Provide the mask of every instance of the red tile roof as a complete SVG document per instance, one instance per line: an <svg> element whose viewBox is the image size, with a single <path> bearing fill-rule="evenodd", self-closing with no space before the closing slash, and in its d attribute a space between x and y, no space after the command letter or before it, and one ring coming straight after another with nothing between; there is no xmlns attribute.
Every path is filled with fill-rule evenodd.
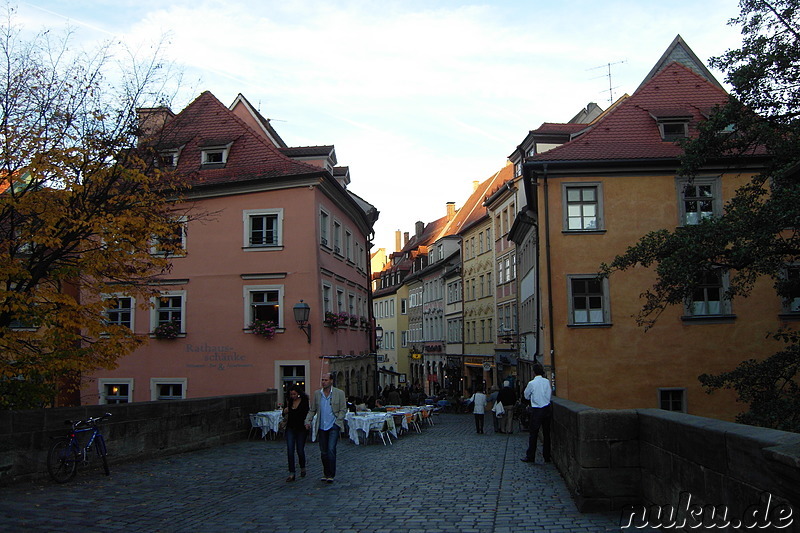
<svg viewBox="0 0 800 533"><path fill-rule="evenodd" d="M690 69L674 61L653 76L632 95L591 126L589 130L573 140L549 151L532 157L530 161L564 161L587 160L644 159L677 158L683 151L676 142L663 141L655 117L667 110L691 117L689 124L689 136L696 136L698 123L705 119L704 113L715 106L725 104L728 96L725 91Z"/></svg>
<svg viewBox="0 0 800 533"><path fill-rule="evenodd" d="M279 178L292 176L318 174L322 172L320 168L290 158L256 132L219 101L212 93L205 91L167 124L157 143L160 149L183 147L178 158L177 173L186 177L194 186L213 185L269 178ZM217 169L201 166L201 147L231 144L225 166Z"/></svg>

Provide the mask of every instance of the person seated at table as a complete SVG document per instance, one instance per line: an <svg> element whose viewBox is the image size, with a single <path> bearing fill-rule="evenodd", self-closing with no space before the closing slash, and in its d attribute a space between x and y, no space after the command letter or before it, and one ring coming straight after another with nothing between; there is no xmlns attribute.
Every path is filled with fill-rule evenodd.
<svg viewBox="0 0 800 533"><path fill-rule="evenodd" d="M356 404L356 411L359 412L364 412L369 410L366 403L361 399L357 399Z"/></svg>
<svg viewBox="0 0 800 533"><path fill-rule="evenodd" d="M386 408L384 407L383 402L380 398L379 398L375 400L375 407L371 409L371 411L376 412L386 412Z"/></svg>
<svg viewBox="0 0 800 533"><path fill-rule="evenodd" d="M356 406L357 400L354 396L350 396L347 400L347 411L355 413L356 411Z"/></svg>

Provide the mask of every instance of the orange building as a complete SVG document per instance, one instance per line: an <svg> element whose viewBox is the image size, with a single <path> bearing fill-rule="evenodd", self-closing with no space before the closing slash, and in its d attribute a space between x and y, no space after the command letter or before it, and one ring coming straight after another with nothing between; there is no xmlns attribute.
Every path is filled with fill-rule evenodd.
<svg viewBox="0 0 800 533"><path fill-rule="evenodd" d="M350 179L347 167L338 167L333 146L289 148L270 125L240 94L229 109L206 91L176 116L167 109L141 110L144 124L151 126L163 166L170 167L193 185L185 199L200 216L184 223L179 234L184 252L172 258L172 269L156 281L161 296L150 302L138 302L123 294L109 294L108 319L151 338L146 345L120 360L117 368L84 377L83 403L108 403L252 393L299 383L309 392L318 384L320 372L333 370L331 361L340 356L350 356L353 370L338 376L337 385L356 395L374 383L369 275L369 239L378 211L346 189ZM297 305L308 306L308 319L301 330L292 310ZM263 334L258 334L257 324L264 326Z"/></svg>
<svg viewBox="0 0 800 533"><path fill-rule="evenodd" d="M618 102L590 124L580 128L571 127L558 144L526 154L524 171L528 223L518 224L516 242L524 241L524 225L538 244L536 295L539 303L528 310L539 334L539 358L550 368L557 396L600 408L658 407L729 420L744 408L728 390L707 395L697 379L700 374L728 371L747 358L759 359L779 350L778 345L765 340L765 334L800 316L786 309L767 280L758 281L750 298L731 301L723 297L728 276L723 271L710 275L692 301L667 309L647 332L634 319L644 302L639 296L655 282L653 270L640 268L614 274L608 279L597 279L601 263L609 263L649 231L697 223L701 219L722 214L724 204L757 168L730 168L725 161L706 168L691 182L676 175L681 151L678 140L693 136L711 108L726 101L726 92L678 36L636 91Z"/></svg>

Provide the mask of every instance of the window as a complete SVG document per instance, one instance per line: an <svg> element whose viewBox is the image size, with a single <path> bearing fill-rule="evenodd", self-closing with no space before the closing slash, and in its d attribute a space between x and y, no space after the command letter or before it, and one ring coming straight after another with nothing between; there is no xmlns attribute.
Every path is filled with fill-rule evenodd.
<svg viewBox="0 0 800 533"><path fill-rule="evenodd" d="M783 278L781 288L786 294L783 303L783 313L800 313L800 265L792 265L786 267Z"/></svg>
<svg viewBox="0 0 800 533"><path fill-rule="evenodd" d="M320 211L320 244L324 246L329 246L330 218L328 214L324 211Z"/></svg>
<svg viewBox="0 0 800 533"><path fill-rule="evenodd" d="M569 325L598 325L610 323L610 315L607 295L607 280L599 279L595 276L568 276L569 304Z"/></svg>
<svg viewBox="0 0 800 533"><path fill-rule="evenodd" d="M659 398L659 407L664 410L680 412L686 412L686 391L682 388L661 388L658 390Z"/></svg>
<svg viewBox="0 0 800 533"><path fill-rule="evenodd" d="M99 404L112 404L131 403L133 396L133 379L117 378L100 378L98 381L100 399Z"/></svg>
<svg viewBox="0 0 800 533"><path fill-rule="evenodd" d="M691 180L678 180L680 225L693 225L698 224L704 219L721 215L722 206L719 188L719 180L715 178L695 178Z"/></svg>
<svg viewBox="0 0 800 533"><path fill-rule="evenodd" d="M344 312L345 310L344 299L344 292L341 288L337 288L336 293L336 301L337 305L336 312Z"/></svg>
<svg viewBox="0 0 800 533"><path fill-rule="evenodd" d="M327 284L323 284L322 293L323 291L323 310L325 313L333 311L332 306L331 293L332 295L332 287Z"/></svg>
<svg viewBox="0 0 800 533"><path fill-rule="evenodd" d="M185 398L186 390L186 378L153 378L151 381L151 401L164 400L177 400Z"/></svg>
<svg viewBox="0 0 800 533"><path fill-rule="evenodd" d="M232 143L226 145L208 146L201 149L201 164L205 167L211 166L215 168L226 165L229 149Z"/></svg>
<svg viewBox="0 0 800 533"><path fill-rule="evenodd" d="M280 311L282 305L283 287L279 285L271 286L248 286L244 287L244 292L247 308L245 311L245 328L257 320L274 322L279 327L283 327L282 315Z"/></svg>
<svg viewBox="0 0 800 533"><path fill-rule="evenodd" d="M181 149L176 147L175 149L163 150L159 152L159 163L162 168L169 168L174 169L177 165L179 156Z"/></svg>
<svg viewBox="0 0 800 533"><path fill-rule="evenodd" d="M562 187L563 231L594 231L603 229L602 210L602 183L590 183L572 184L564 183Z"/></svg>
<svg viewBox="0 0 800 533"><path fill-rule="evenodd" d="M134 306L134 302L133 298L125 296L113 296L105 298L107 306L105 313L105 319L106 323L126 327L133 330Z"/></svg>
<svg viewBox="0 0 800 533"><path fill-rule="evenodd" d="M151 254L156 255L181 255L186 249L186 217L181 217L174 222L169 234L162 237L153 239L151 250Z"/></svg>
<svg viewBox="0 0 800 533"><path fill-rule="evenodd" d="M715 271L705 272L702 276L693 292L692 297L686 309L687 315L694 316L716 316L730 314L730 301L724 298L724 293L727 283L727 275L720 270L713 270Z"/></svg>
<svg viewBox="0 0 800 533"><path fill-rule="evenodd" d="M404 298L402 299L401 300L401 314L405 315L406 313L407 315L408 299Z"/></svg>
<svg viewBox="0 0 800 533"><path fill-rule="evenodd" d="M352 244L353 240L351 232L345 229L345 250L344 255L348 261L352 261L353 258L352 253Z"/></svg>
<svg viewBox="0 0 800 533"><path fill-rule="evenodd" d="M342 237L341 232L342 228L340 223L338 221L334 221L333 226L333 249L336 254L341 254L342 250L341 251L342 242L341 244Z"/></svg>
<svg viewBox="0 0 800 533"><path fill-rule="evenodd" d="M176 292L167 292L153 299L154 307L151 311L151 332L159 325L175 322L180 326L180 331L185 332L185 325L183 321L185 314L185 291L178 291Z"/></svg>
<svg viewBox="0 0 800 533"><path fill-rule="evenodd" d="M684 117L676 117L669 119L659 119L658 124L659 130L663 141L667 141L671 142L688 137L688 118Z"/></svg>
<svg viewBox="0 0 800 533"><path fill-rule="evenodd" d="M285 403L288 399L289 388L293 386L297 386L302 390L306 391L306 367L302 365L280 365L281 387L283 394L282 398Z"/></svg>
<svg viewBox="0 0 800 533"><path fill-rule="evenodd" d="M274 209L270 210L244 210L244 247L247 249L277 247L282 245L282 227L283 209Z"/></svg>

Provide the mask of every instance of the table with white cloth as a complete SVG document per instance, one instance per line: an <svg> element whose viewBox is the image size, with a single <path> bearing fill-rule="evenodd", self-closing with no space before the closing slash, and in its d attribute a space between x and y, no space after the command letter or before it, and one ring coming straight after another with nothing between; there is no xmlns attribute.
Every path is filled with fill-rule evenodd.
<svg viewBox="0 0 800 533"><path fill-rule="evenodd" d="M421 422L421 410L431 410L431 406L387 406L387 413L402 419L401 422L401 426L404 431L408 431L409 429L407 417L406 415L411 414L416 419L418 423Z"/></svg>
<svg viewBox="0 0 800 533"><path fill-rule="evenodd" d="M257 420L260 422L259 426L262 431L262 439L271 433L278 434L279 430L279 425L283 415L282 409L271 411L265 411L256 413Z"/></svg>
<svg viewBox="0 0 800 533"><path fill-rule="evenodd" d="M361 435L359 431L363 432L365 438L368 436L371 430L375 429L382 431L385 423L389 433L397 439L397 434L392 414L383 412L348 412L345 417L348 425L349 437L354 444L359 445L361 440Z"/></svg>

